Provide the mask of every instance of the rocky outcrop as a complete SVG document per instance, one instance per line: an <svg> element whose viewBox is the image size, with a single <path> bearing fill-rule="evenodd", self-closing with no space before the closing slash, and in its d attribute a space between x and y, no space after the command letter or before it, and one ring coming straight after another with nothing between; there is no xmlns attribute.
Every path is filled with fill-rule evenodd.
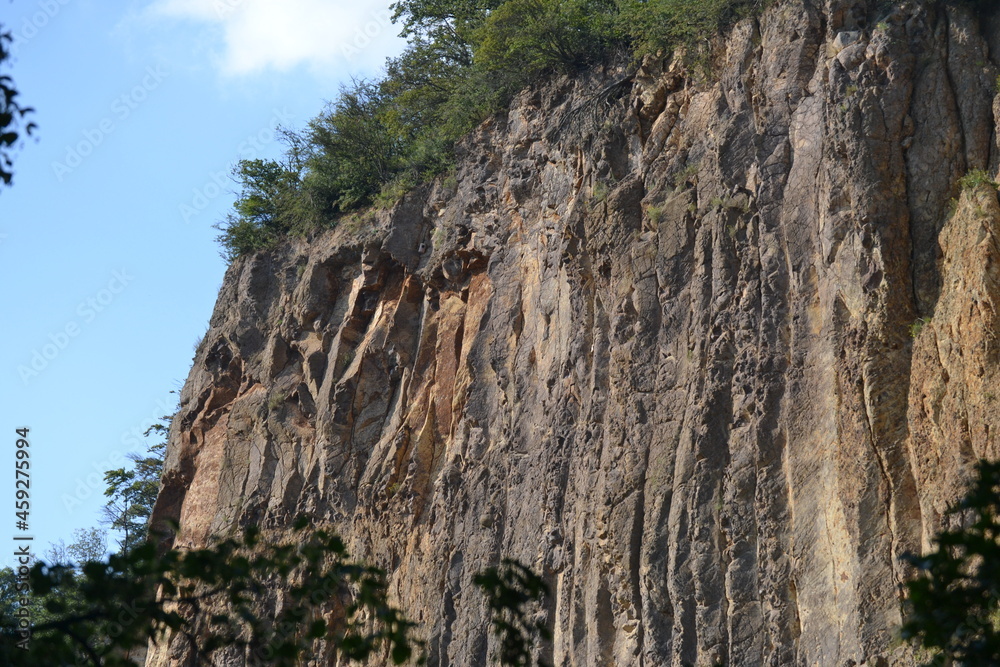
<svg viewBox="0 0 1000 667"><path fill-rule="evenodd" d="M341 229L236 261L230 269L173 425L157 518L179 518L178 545L198 544L252 522L278 534L304 512L339 530L353 553L387 569L394 598L421 626L432 665L485 665L490 648L486 606L471 575L509 555L541 571L554 592L542 614L555 634L542 656L556 665L911 665L914 659L898 637L907 569L899 556L928 547L977 456L996 456L1000 204L989 186L960 193L959 178L972 168L1000 168L995 87L1000 50L998 12L932 3L788 0L737 26L721 47L708 80L676 64L655 62L550 81L520 95L508 114L487 122L463 144L456 174L407 196L395 209L341 224ZM152 650L149 665L182 664L183 641Z"/></svg>

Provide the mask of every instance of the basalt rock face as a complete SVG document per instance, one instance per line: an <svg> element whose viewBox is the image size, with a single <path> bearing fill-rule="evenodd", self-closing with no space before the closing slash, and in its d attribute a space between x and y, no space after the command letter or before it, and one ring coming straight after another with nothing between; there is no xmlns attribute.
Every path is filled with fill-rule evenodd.
<svg viewBox="0 0 1000 667"><path fill-rule="evenodd" d="M508 114L489 121L463 143L456 175L408 195L397 208L308 241L296 240L233 263L174 420L157 517L180 519L177 545L192 545L253 522L277 534L306 512L342 533L352 553L387 569L393 598L420 625L432 665L485 665L491 649L485 600L471 583L473 574L509 555L543 573L553 594L538 614L554 630L542 656L555 665L912 665L915 659L898 638L907 569L899 556L928 548L977 457L998 455L1000 206L989 185L962 192L957 180L974 167L998 171L1000 24L995 11L925 3L896 4L843 0L788 0L731 31L706 82L677 64L655 62L555 80L521 94ZM179 639L151 651L149 665L184 664L186 644ZM336 662L317 645L316 665Z"/></svg>

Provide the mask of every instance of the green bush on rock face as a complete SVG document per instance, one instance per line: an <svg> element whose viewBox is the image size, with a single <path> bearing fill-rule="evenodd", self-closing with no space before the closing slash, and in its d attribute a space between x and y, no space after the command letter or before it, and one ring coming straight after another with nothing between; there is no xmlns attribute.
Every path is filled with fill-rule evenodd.
<svg viewBox="0 0 1000 667"><path fill-rule="evenodd" d="M994 189L999 188L998 183L994 181L986 170L982 169L972 169L958 181L960 186L963 190L973 190L983 185L988 185Z"/></svg>
<svg viewBox="0 0 1000 667"><path fill-rule="evenodd" d="M492 567L474 576L472 581L485 593L492 617L491 622L493 634L498 638L499 649L495 657L500 664L521 667L531 667L533 648L542 642L552 639L551 631L543 621L532 621L530 611L550 594L548 586L540 576L516 560L505 559L499 568ZM542 667L546 664L539 659L537 664Z"/></svg>

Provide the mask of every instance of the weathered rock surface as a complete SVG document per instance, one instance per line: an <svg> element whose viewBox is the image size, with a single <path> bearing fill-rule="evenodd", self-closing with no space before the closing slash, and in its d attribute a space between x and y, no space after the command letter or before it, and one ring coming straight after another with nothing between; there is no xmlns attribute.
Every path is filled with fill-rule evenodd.
<svg viewBox="0 0 1000 667"><path fill-rule="evenodd" d="M482 665L489 653L487 610L470 577L508 555L543 572L555 595L543 613L555 634L543 657L557 665L911 665L914 659L898 638L905 570L899 555L928 547L977 456L998 456L1000 208L991 187L961 194L957 180L971 168L998 169L1000 20L959 8L912 2L887 11L862 0L789 0L738 26L727 40L712 83L699 82L680 67L647 62L638 72L604 71L549 83L518 98L509 114L486 123L465 144L456 178L412 194L395 210L375 216L358 231L340 230L238 261L230 269L186 387L172 433L157 517L179 517L177 544L194 544L251 522L279 532L299 513L310 513L340 530L354 554L387 568L396 601L421 625L433 665ZM183 642L151 652L149 665L182 664Z"/></svg>

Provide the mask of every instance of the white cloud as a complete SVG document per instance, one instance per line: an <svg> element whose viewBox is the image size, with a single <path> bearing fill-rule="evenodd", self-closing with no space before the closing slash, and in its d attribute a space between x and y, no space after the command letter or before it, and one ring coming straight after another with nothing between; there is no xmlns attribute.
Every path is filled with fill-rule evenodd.
<svg viewBox="0 0 1000 667"><path fill-rule="evenodd" d="M287 71L301 65L322 69L347 66L368 68L383 63L386 57L400 52L401 42L397 35L399 28L390 21L389 0L154 0L148 9L150 18L169 18L191 20L215 28L224 41L219 60L223 72L230 75L250 74L265 70Z"/></svg>

